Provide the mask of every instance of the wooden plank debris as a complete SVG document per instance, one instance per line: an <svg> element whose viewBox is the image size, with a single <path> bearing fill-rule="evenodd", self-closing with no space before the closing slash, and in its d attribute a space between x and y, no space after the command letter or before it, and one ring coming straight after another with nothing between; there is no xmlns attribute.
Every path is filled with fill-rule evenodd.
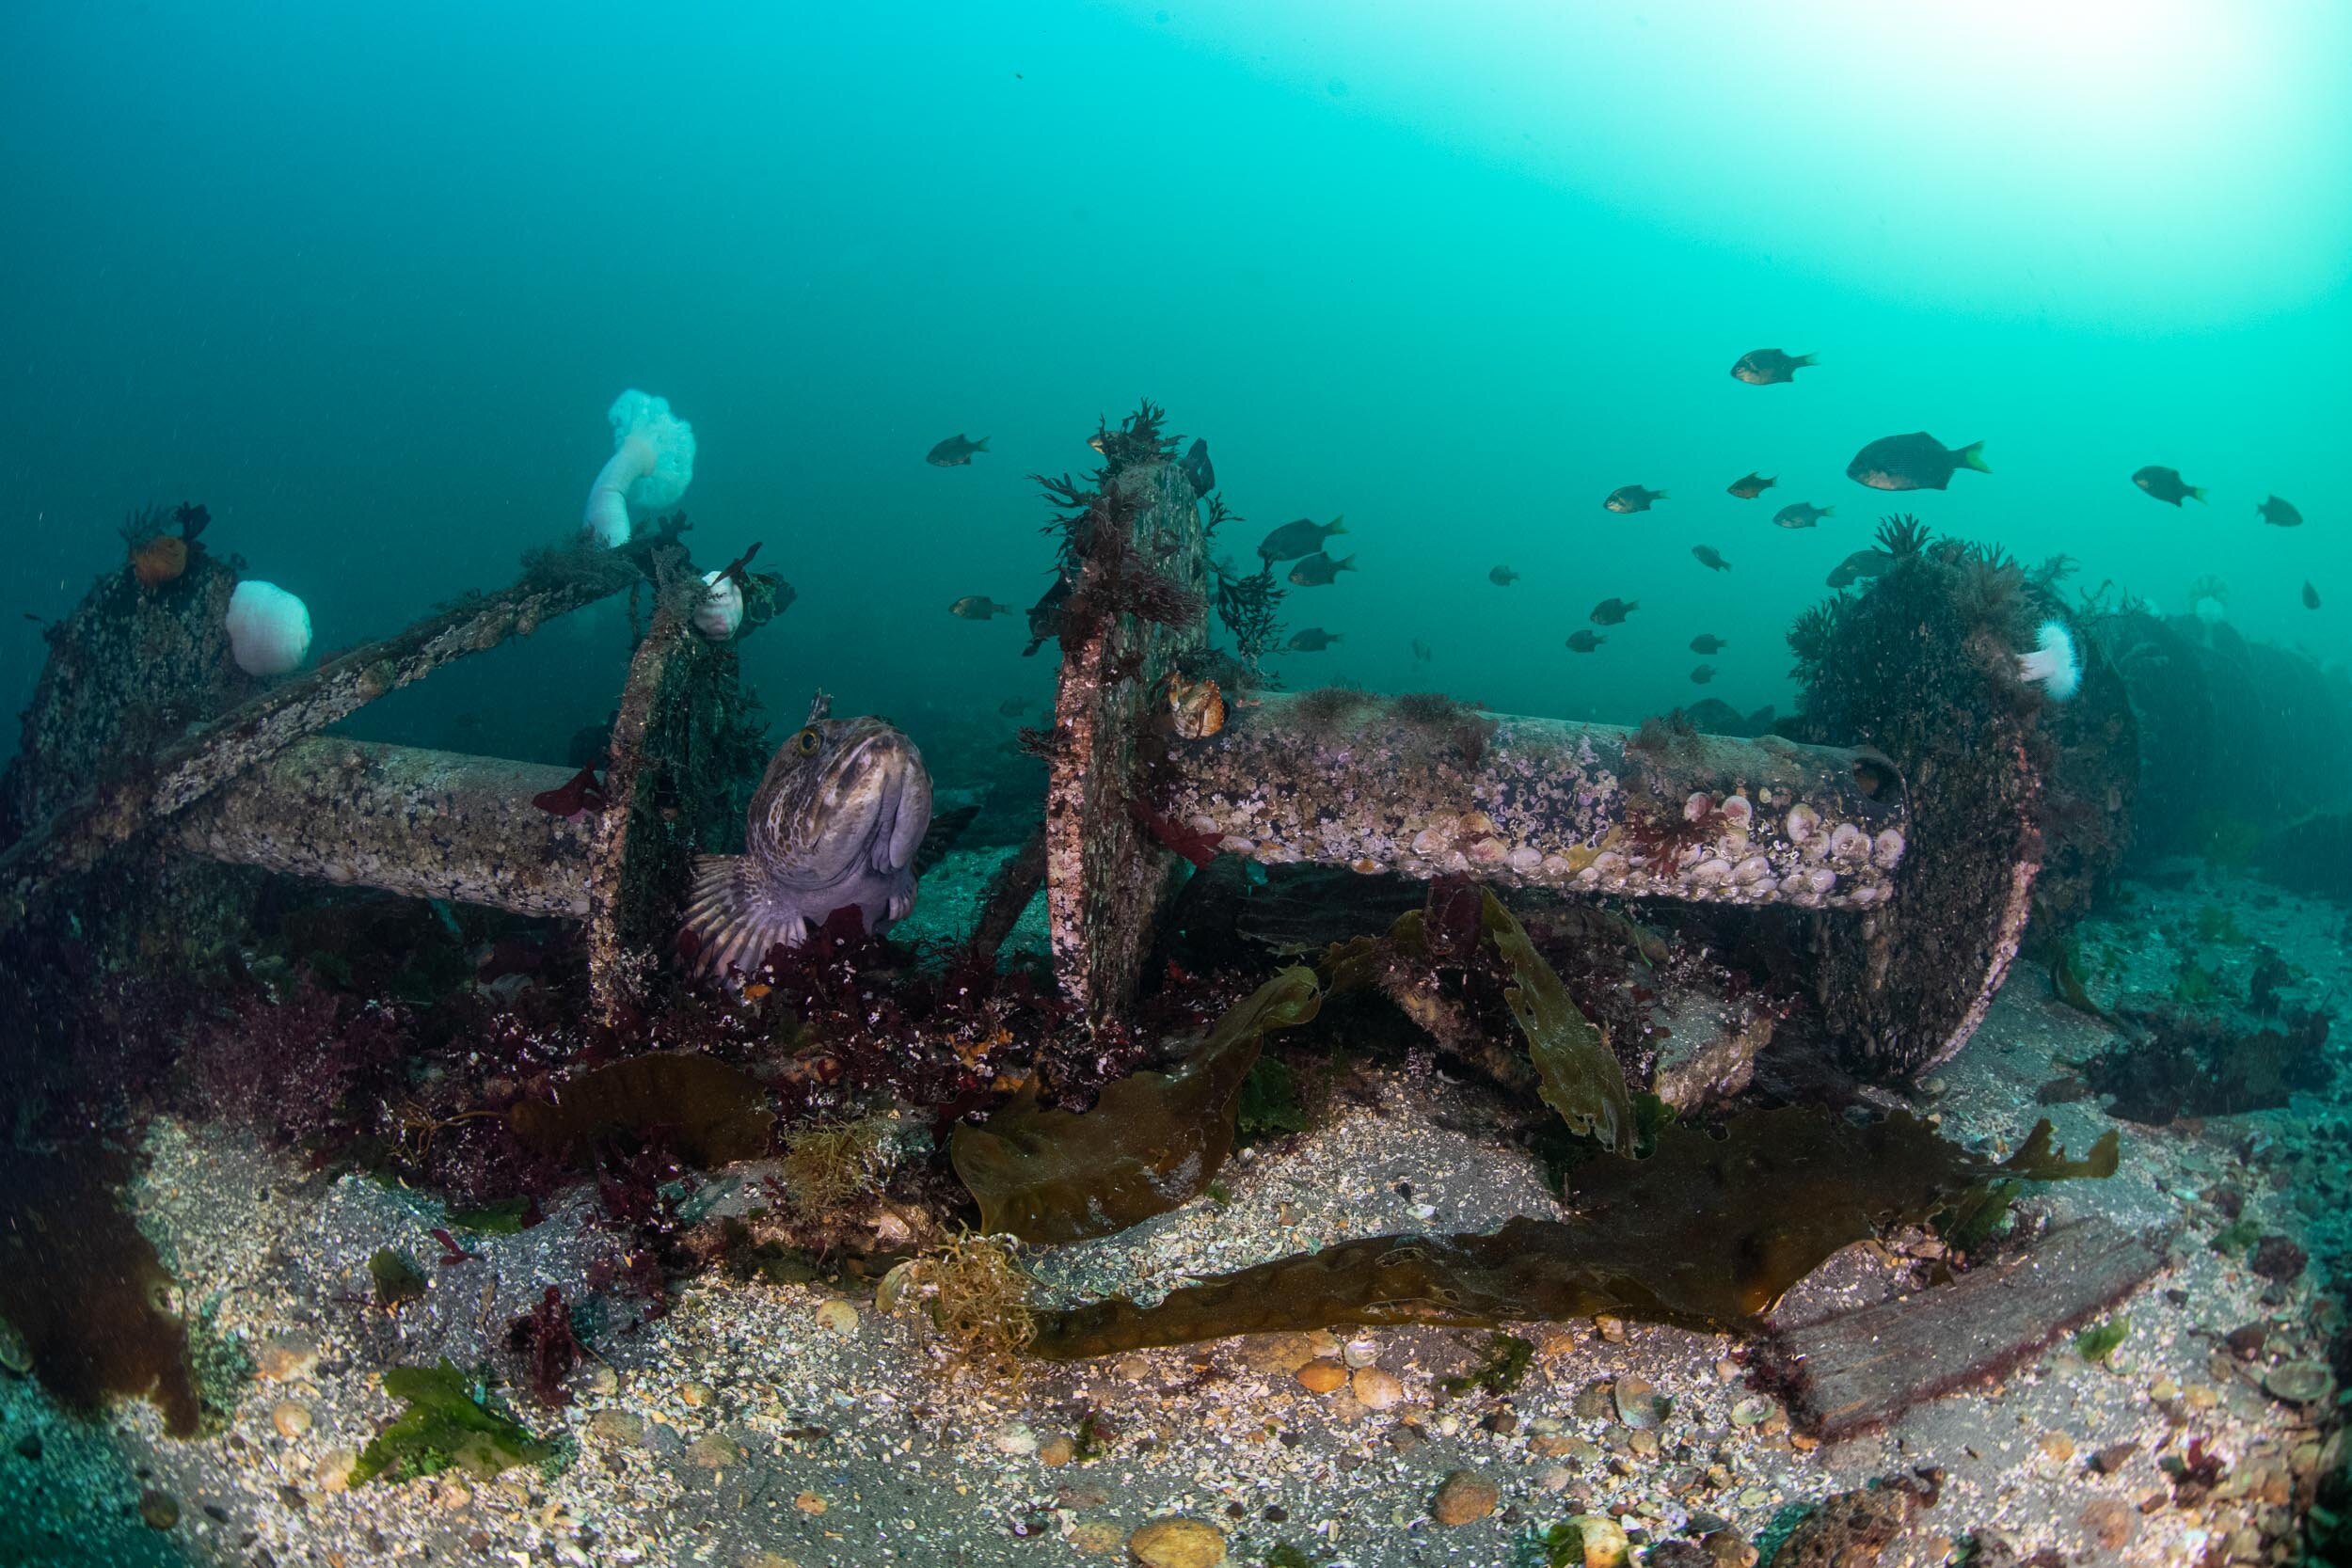
<svg viewBox="0 0 2352 1568"><path fill-rule="evenodd" d="M1988 1262L1943 1285L1773 1336L1758 1348L1763 1382L1782 1392L1798 1431L1834 1442L1892 1422L1918 1403L1995 1381L2032 1358L2062 1335L2120 1302L2165 1266L2168 1235L2131 1232L2095 1216L2051 1231L2017 1256Z"/></svg>

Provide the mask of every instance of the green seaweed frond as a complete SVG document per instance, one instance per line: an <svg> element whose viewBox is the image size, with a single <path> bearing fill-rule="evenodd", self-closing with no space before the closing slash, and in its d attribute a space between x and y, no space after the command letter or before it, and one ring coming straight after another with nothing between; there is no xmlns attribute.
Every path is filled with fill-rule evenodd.
<svg viewBox="0 0 2352 1568"><path fill-rule="evenodd" d="M2084 1361L2095 1364L2103 1363L2129 1337L2130 1320L2127 1315L2120 1315L2103 1323L2084 1329L2075 1336L2074 1348Z"/></svg>
<svg viewBox="0 0 2352 1568"><path fill-rule="evenodd" d="M1474 1388L1492 1394L1507 1393L1518 1386L1532 1364L1534 1349L1533 1342L1512 1335L1497 1333L1489 1339L1485 1362L1471 1373L1441 1379L1441 1386L1450 1393L1463 1394Z"/></svg>
<svg viewBox="0 0 2352 1568"><path fill-rule="evenodd" d="M557 1446L538 1439L505 1412L489 1404L487 1393L445 1359L436 1368L400 1367L384 1373L385 1393L403 1402L404 1409L369 1442L350 1474L354 1487L381 1475L398 1482L459 1467L485 1481L516 1465L544 1465L562 1457Z"/></svg>

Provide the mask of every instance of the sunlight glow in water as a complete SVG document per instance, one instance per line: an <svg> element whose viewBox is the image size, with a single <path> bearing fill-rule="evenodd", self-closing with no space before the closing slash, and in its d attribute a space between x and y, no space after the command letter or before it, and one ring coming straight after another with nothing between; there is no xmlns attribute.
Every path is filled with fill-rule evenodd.
<svg viewBox="0 0 2352 1568"><path fill-rule="evenodd" d="M1565 189L1651 216L1713 244L1742 245L1820 273L1917 301L2138 326L2237 319L2308 300L2344 281L2352 236L2342 203L2312 198L2352 180L2352 123L2341 87L2352 53L2352 24L2343 10L2258 0L1992 0L1938 7L1823 0L1760 8L1676 0L1637 8L1501 0L1454 8L1377 8L1377 27L1336 3L1263 8L1209 0L1163 24L1332 101L1341 113L1379 116L1482 158L1518 163Z"/></svg>

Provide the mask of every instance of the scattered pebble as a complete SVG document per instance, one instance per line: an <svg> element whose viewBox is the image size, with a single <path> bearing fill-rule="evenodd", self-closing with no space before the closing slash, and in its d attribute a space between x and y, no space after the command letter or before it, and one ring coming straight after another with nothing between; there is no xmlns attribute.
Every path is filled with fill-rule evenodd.
<svg viewBox="0 0 2352 1568"><path fill-rule="evenodd" d="M715 1397L715 1391L709 1385L698 1382L688 1382L679 1388L679 1399L689 1407L701 1408L709 1404Z"/></svg>
<svg viewBox="0 0 2352 1568"><path fill-rule="evenodd" d="M311 1429L312 1416L309 1407L296 1401L280 1401L273 1406L270 1413L271 1424L280 1435L289 1439L300 1438Z"/></svg>
<svg viewBox="0 0 2352 1568"><path fill-rule="evenodd" d="M262 1342L255 1354L255 1374L260 1380L272 1382L307 1381L314 1378L321 1353L317 1341L305 1335L289 1333L271 1337Z"/></svg>
<svg viewBox="0 0 2352 1568"><path fill-rule="evenodd" d="M1595 1317L1594 1323L1596 1331L1604 1341L1613 1344L1623 1343L1627 1336L1623 1321L1615 1316L1604 1314Z"/></svg>
<svg viewBox="0 0 2352 1568"><path fill-rule="evenodd" d="M715 1470L726 1468L740 1462L742 1455L739 1446L731 1439L722 1433L708 1433L695 1440L686 1448L686 1456L689 1462L700 1467Z"/></svg>
<svg viewBox="0 0 2352 1568"><path fill-rule="evenodd" d="M167 1491L151 1487L142 1492L139 1503L140 1516L149 1527L159 1531L169 1531L177 1526L181 1512L178 1500Z"/></svg>
<svg viewBox="0 0 2352 1568"><path fill-rule="evenodd" d="M1776 1408L1774 1402L1763 1396L1749 1396L1738 1402L1731 1410L1731 1419L1734 1426L1743 1428L1756 1426L1774 1415Z"/></svg>
<svg viewBox="0 0 2352 1568"><path fill-rule="evenodd" d="M615 1409L596 1411L589 1418L589 1429L596 1437L616 1446L634 1446L643 1438L645 1423L642 1417L632 1412Z"/></svg>
<svg viewBox="0 0 2352 1568"><path fill-rule="evenodd" d="M1402 1384L1394 1375L1376 1366L1365 1366L1356 1370L1351 1379L1351 1390L1357 1401L1369 1410L1385 1411L1403 1402L1406 1395Z"/></svg>
<svg viewBox="0 0 2352 1568"><path fill-rule="evenodd" d="M1582 1536L1584 1568L1624 1568L1630 1560L1631 1546L1624 1528L1613 1519L1596 1515L1580 1515L1569 1521Z"/></svg>
<svg viewBox="0 0 2352 1568"><path fill-rule="evenodd" d="M1301 1367L1295 1373L1296 1381L1309 1391L1319 1395L1333 1392L1348 1381L1349 1374L1341 1360L1328 1358L1318 1358Z"/></svg>
<svg viewBox="0 0 2352 1568"><path fill-rule="evenodd" d="M2264 1377L2263 1386L2273 1397L2288 1403L2313 1404L2327 1398L2332 1386L2332 1379L2328 1368L2314 1362L2287 1362L2272 1369Z"/></svg>
<svg viewBox="0 0 2352 1568"><path fill-rule="evenodd" d="M1432 1518L1441 1526L1455 1527L1472 1523L1492 1513L1501 1499L1497 1485L1473 1471L1462 1469L1449 1473L1440 1483L1432 1501Z"/></svg>
<svg viewBox="0 0 2352 1568"><path fill-rule="evenodd" d="M1041 1444L1034 1432L1027 1424L1015 1421L1001 1425L991 1436L991 1444L998 1452L1014 1457L1025 1457L1036 1453Z"/></svg>
<svg viewBox="0 0 2352 1568"><path fill-rule="evenodd" d="M1060 1467L1072 1463L1075 1456L1075 1444L1069 1436L1057 1436L1041 1446L1037 1451L1037 1456L1041 1463L1050 1467Z"/></svg>
<svg viewBox="0 0 2352 1568"><path fill-rule="evenodd" d="M357 1454L349 1448L333 1448L321 1455L313 1470L321 1491L331 1494L342 1493L348 1489L350 1472L357 1462Z"/></svg>
<svg viewBox="0 0 2352 1568"><path fill-rule="evenodd" d="M1629 1375L1618 1378L1614 1386L1614 1404L1618 1418L1626 1427L1646 1432L1657 1427L1662 1418L1667 1402L1660 1398L1653 1385L1645 1379Z"/></svg>
<svg viewBox="0 0 2352 1568"><path fill-rule="evenodd" d="M2039 1441L2040 1450L2050 1459L2063 1463L2072 1459L2075 1452L2075 1445L2072 1437L2063 1432L2052 1431L2042 1434Z"/></svg>
<svg viewBox="0 0 2352 1568"><path fill-rule="evenodd" d="M1216 1568L1227 1560L1227 1543L1222 1531L1205 1523L1181 1516L1152 1520L1136 1530L1128 1539L1128 1551L1147 1568Z"/></svg>
<svg viewBox="0 0 2352 1568"><path fill-rule="evenodd" d="M803 1490L795 1497L794 1505L799 1512L810 1516L819 1516L828 1512L829 1504L826 1498L813 1490Z"/></svg>
<svg viewBox="0 0 2352 1568"><path fill-rule="evenodd" d="M1069 1532L1068 1542L1077 1551L1089 1554L1106 1554L1119 1550L1122 1543L1121 1532L1114 1526L1100 1520L1080 1522Z"/></svg>
<svg viewBox="0 0 2352 1568"><path fill-rule="evenodd" d="M1359 1370L1370 1367L1377 1360L1379 1348L1375 1342L1368 1339L1355 1339L1347 1342L1343 1349L1343 1358L1346 1366L1353 1370Z"/></svg>
<svg viewBox="0 0 2352 1568"><path fill-rule="evenodd" d="M818 1327L830 1333L845 1336L856 1333L859 1323L859 1313L854 1306L844 1300L827 1300L817 1309L816 1320Z"/></svg>

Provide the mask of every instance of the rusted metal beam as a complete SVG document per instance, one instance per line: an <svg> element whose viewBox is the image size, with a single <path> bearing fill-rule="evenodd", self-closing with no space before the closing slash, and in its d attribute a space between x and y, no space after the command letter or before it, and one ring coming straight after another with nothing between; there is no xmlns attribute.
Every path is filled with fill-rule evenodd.
<svg viewBox="0 0 2352 1568"><path fill-rule="evenodd" d="M1219 735L1173 743L1154 776L1156 809L1180 827L1266 863L1313 863L1427 879L1466 873L1501 884L1713 903L1862 910L1889 897L1905 846L1906 804L1901 782L1883 756L1865 751L1799 745L1774 736L1740 738L1452 710L1418 703L1273 695L1236 710Z"/></svg>
<svg viewBox="0 0 2352 1568"><path fill-rule="evenodd" d="M310 736L247 770L179 817L171 841L187 853L326 882L494 908L524 915L583 918L590 912L589 864L596 830L594 820L555 816L532 804L533 796L562 787L572 774L560 768L384 744Z"/></svg>
<svg viewBox="0 0 2352 1568"><path fill-rule="evenodd" d="M167 821L229 780L367 704L456 659L484 651L642 579L647 545L620 551L551 553L512 586L426 617L395 635L354 650L310 673L274 686L164 751L135 773L92 787L29 831L0 858L0 931L15 925L43 885L59 876L87 868L117 846Z"/></svg>

